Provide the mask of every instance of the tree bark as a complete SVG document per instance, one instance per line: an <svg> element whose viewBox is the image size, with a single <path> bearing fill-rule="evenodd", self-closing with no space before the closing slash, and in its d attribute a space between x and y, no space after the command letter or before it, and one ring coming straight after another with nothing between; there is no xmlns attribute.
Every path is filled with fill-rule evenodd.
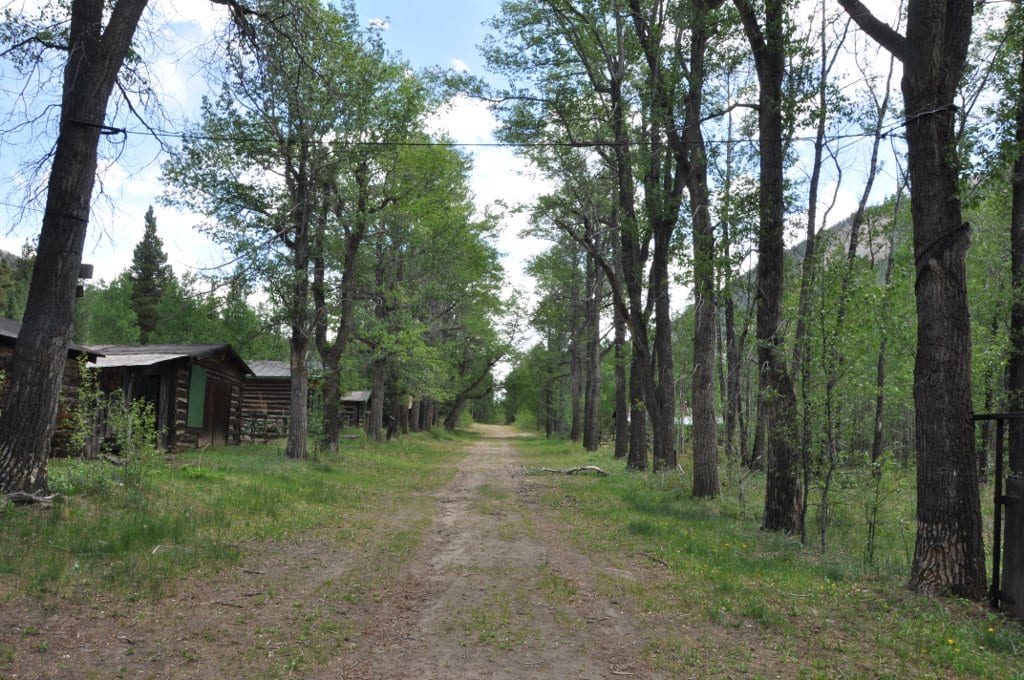
<svg viewBox="0 0 1024 680"><path fill-rule="evenodd" d="M647 410L643 401L641 381L637 364L644 362L634 352L629 377L629 446L627 462L627 469L635 471L646 471L648 467L647 442Z"/></svg>
<svg viewBox="0 0 1024 680"><path fill-rule="evenodd" d="M368 437L378 442L383 442L383 424L386 360L380 357L373 359L371 366L372 382L370 412L368 416L367 432Z"/></svg>
<svg viewBox="0 0 1024 680"><path fill-rule="evenodd" d="M629 383L627 375L626 356L626 322L617 308L614 312L614 351L615 409L614 458L626 458L630 450L629 393Z"/></svg>
<svg viewBox="0 0 1024 680"><path fill-rule="evenodd" d="M588 255L586 274L586 296L585 327L587 331L586 350L586 363L585 398L583 432L583 446L585 450L596 451L600 443L601 351L600 329L601 285L600 272L593 256Z"/></svg>
<svg viewBox="0 0 1024 680"><path fill-rule="evenodd" d="M412 402L412 404L409 415L409 430L412 432L419 432L421 428L421 417L422 399L417 399Z"/></svg>
<svg viewBox="0 0 1024 680"><path fill-rule="evenodd" d="M745 0L735 0L754 57L760 90L758 117L760 148L758 257L756 290L758 355L761 376L762 416L759 421L764 427L767 472L763 529L801 534L803 514L797 476L798 463L794 447L796 403L794 386L782 354L784 339L781 324L781 311L784 271L784 166L782 114L786 51L785 10L783 0L765 0L765 20L762 28L751 5Z"/></svg>
<svg viewBox="0 0 1024 680"><path fill-rule="evenodd" d="M583 363L580 355L579 330L574 323L574 328L570 329L571 338L569 348L570 416L570 428L569 437L571 441L578 442L582 438L583 424L583 404L584 396ZM579 308L577 303L574 307Z"/></svg>
<svg viewBox="0 0 1024 680"><path fill-rule="evenodd" d="M707 177L707 162L701 124L705 63L711 6L719 3L703 3L694 21L691 33L689 80L689 94L686 105L684 141L689 162L687 186L690 199L693 234L694 269L695 325L693 342L692 413L693 478L692 493L697 498L716 498L720 493L718 462L718 427L715 407L714 372L717 354L717 312L715 302L715 262L716 254L714 228L709 208L711 200Z"/></svg>
<svg viewBox="0 0 1024 680"><path fill-rule="evenodd" d="M1011 221L1010 228L1012 297L1009 335L1011 346L1007 369L1008 410L1014 412L1024 411L1024 54L1021 54L1017 76L1017 106L1015 126L1015 155L1011 179ZM1012 419L1009 423L1009 467L1011 474L1024 474L1024 419ZM1019 4L1015 10L1018 15L1017 27L1024 21Z"/></svg>
<svg viewBox="0 0 1024 680"><path fill-rule="evenodd" d="M965 65L972 26L973 4L970 0L949 0L940 7L927 0L911 0L908 6L906 38L876 20L858 0L839 1L861 28L904 62L903 89L913 223L918 327L914 377L915 433L917 456L917 536L909 586L915 591L930 595L951 594L977 600L984 598L987 590L971 396L971 340L966 288L966 252L969 244L968 225L962 222L955 128L955 95Z"/></svg>
<svg viewBox="0 0 1024 680"><path fill-rule="evenodd" d="M0 419L0 492L48 493L47 463L61 385L74 318L74 302L97 167L97 148L108 102L147 0L119 0L111 9L106 29L102 23L106 3L101 0L75 0L71 5L67 59L64 70L60 125L47 187L47 198L23 323L12 359L7 390Z"/></svg>

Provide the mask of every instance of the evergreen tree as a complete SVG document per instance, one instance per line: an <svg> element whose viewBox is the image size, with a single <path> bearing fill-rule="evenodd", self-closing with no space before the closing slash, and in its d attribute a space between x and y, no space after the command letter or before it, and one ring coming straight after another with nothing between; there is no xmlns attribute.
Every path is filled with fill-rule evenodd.
<svg viewBox="0 0 1024 680"><path fill-rule="evenodd" d="M132 265L128 274L132 285L131 304L137 318L140 331L139 340L144 344L150 341L150 337L157 326L160 301L164 296L173 277L162 242L156 232L156 221L151 205L145 216L145 229L143 237L134 249Z"/></svg>

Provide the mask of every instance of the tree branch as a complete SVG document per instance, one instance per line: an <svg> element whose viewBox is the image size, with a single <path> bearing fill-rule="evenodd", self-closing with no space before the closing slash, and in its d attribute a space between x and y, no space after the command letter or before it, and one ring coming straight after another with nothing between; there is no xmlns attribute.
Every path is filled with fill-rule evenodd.
<svg viewBox="0 0 1024 680"><path fill-rule="evenodd" d="M906 38L900 34L887 24L878 19L858 0L839 0L839 4L844 8L854 22L868 35L880 45L887 50L897 59L904 62L906 49Z"/></svg>

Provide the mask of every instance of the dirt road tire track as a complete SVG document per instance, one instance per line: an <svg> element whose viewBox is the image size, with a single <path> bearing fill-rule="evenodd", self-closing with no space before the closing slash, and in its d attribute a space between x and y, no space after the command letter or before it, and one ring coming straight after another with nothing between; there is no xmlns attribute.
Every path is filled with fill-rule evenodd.
<svg viewBox="0 0 1024 680"><path fill-rule="evenodd" d="M488 437L473 446L453 481L438 495L440 511L424 542L371 617L352 652L334 660L315 677L354 680L414 678L592 678L655 677L640 664L638 625L615 600L598 594L596 585L602 571L610 568L572 550L564 538L569 528L559 526L550 516L551 510L537 500L537 479L513 473L519 466L511 431L491 427Z"/></svg>

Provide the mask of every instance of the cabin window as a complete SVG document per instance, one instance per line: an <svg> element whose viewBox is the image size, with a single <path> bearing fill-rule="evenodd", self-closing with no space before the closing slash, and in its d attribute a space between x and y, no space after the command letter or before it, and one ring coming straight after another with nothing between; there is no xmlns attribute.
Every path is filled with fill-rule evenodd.
<svg viewBox="0 0 1024 680"><path fill-rule="evenodd" d="M200 428L203 426L206 382L206 369L198 366L193 366L191 372L189 387L187 420L186 425L193 428Z"/></svg>

